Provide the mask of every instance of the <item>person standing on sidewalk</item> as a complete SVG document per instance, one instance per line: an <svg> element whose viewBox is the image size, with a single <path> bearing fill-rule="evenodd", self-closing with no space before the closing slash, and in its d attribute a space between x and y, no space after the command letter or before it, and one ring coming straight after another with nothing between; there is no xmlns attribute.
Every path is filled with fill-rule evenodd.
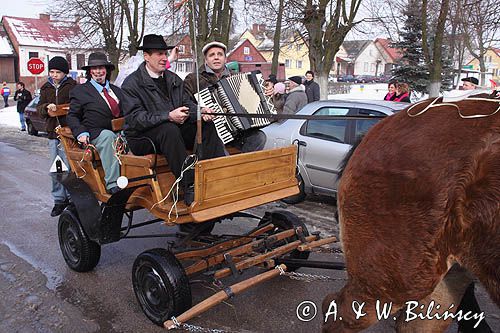
<svg viewBox="0 0 500 333"><path fill-rule="evenodd" d="M59 156L69 168L69 164L66 157L64 150L61 146L55 129L59 126L67 126L66 120L66 116L49 117L48 110L56 111L57 105L70 103L69 93L76 86L76 82L72 78L67 76L69 72L69 64L63 57L55 56L49 62L49 76L48 80L40 89L40 100L37 109L40 115L46 119L46 130L48 134L49 144L49 152L51 161L55 160L56 156ZM69 203L69 194L61 183L60 183L52 176L52 194L54 201L54 206L51 212L52 217L60 215Z"/></svg>
<svg viewBox="0 0 500 333"><path fill-rule="evenodd" d="M26 90L25 88L25 84L22 82L18 82L17 85L17 89L14 95L14 101L17 101L17 112L19 113L19 117L21 125L21 131L25 131L26 129L26 125L24 115L24 111L26 107L32 99L32 95L31 95L30 91Z"/></svg>
<svg viewBox="0 0 500 333"><path fill-rule="evenodd" d="M10 95L10 88L8 87L6 82L3 82L1 92L0 90L0 95L2 95L4 100L4 107L9 107L8 100L8 99Z"/></svg>

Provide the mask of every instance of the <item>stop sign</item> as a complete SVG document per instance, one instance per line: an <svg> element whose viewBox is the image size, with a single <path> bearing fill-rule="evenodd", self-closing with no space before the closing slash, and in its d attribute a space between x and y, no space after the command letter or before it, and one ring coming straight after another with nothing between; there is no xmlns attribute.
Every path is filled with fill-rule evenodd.
<svg viewBox="0 0 500 333"><path fill-rule="evenodd" d="M41 59L37 58L31 58L27 63L27 68L30 73L35 74L39 74L43 72L45 68L44 62Z"/></svg>

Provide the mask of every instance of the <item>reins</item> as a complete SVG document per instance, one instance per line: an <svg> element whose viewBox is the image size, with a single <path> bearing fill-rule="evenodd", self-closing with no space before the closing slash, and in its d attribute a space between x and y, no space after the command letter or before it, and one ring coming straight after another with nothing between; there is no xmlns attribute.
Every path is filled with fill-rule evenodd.
<svg viewBox="0 0 500 333"><path fill-rule="evenodd" d="M426 112L430 109L435 107L446 106L451 106L455 108L462 119L469 119L489 117L494 115L500 111L500 100L491 99L487 98L479 98L477 97L465 98L464 101L483 101L497 103L499 104L498 108L493 112L489 114L484 114L464 115L461 111L460 107L454 103L443 102L441 103L436 103L440 97L436 97L429 105L427 105L424 109L419 112L415 114L411 114L410 111L415 107L427 101L422 101L415 104L409 107L406 111L409 117L416 117Z"/></svg>

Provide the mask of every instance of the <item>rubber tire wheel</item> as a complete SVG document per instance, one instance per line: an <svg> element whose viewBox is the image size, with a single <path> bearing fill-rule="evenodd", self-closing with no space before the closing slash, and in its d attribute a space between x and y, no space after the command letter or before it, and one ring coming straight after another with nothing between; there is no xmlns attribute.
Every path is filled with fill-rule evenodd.
<svg viewBox="0 0 500 333"><path fill-rule="evenodd" d="M101 252L101 246L97 243L89 239L85 233L78 218L73 213L66 209L59 217L58 228L58 235L60 248L63 256L68 266L73 270L79 272L84 272L91 271L99 263Z"/></svg>
<svg viewBox="0 0 500 333"><path fill-rule="evenodd" d="M280 200L288 204L296 204L301 202L305 200L306 197L305 188L304 182L302 176L298 173L297 177L299 189L300 192L297 194Z"/></svg>
<svg viewBox="0 0 500 333"><path fill-rule="evenodd" d="M276 227L270 232L273 234L279 232L301 226L305 237L309 236L308 230L305 224L294 214L290 212L282 210L276 210L271 213L271 218L272 224ZM288 256L287 258L294 259L301 259L308 260L311 251L303 251L293 250ZM296 235L287 239L287 243L295 241L299 239ZM290 271L294 271L300 267L292 267L287 269ZM260 226L268 222L264 220L260 220L259 224Z"/></svg>
<svg viewBox="0 0 500 333"><path fill-rule="evenodd" d="M215 221L206 221L208 222L198 223L191 222L189 223L179 224L179 227L180 231L190 234L191 233L202 224L204 228L200 235L209 234L213 231L213 230L215 226Z"/></svg>
<svg viewBox="0 0 500 333"><path fill-rule="evenodd" d="M39 135L38 134L38 132L34 127L31 121L29 120L26 121L26 122L28 134L35 136Z"/></svg>
<svg viewBox="0 0 500 333"><path fill-rule="evenodd" d="M189 284L189 280L182 266L172 253L162 248L158 248L145 251L138 256L133 264L132 275L132 280L134 292L139 303L145 315L154 323L160 326L167 320L171 319L172 316L177 316L189 309L192 305L191 289Z"/></svg>

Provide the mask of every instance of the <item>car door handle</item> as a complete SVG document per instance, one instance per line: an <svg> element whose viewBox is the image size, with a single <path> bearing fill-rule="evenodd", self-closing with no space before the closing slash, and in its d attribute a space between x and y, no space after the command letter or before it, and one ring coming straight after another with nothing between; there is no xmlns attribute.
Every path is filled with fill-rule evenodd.
<svg viewBox="0 0 500 333"><path fill-rule="evenodd" d="M296 140L296 141L299 147L300 146L307 147L307 142L299 140Z"/></svg>

